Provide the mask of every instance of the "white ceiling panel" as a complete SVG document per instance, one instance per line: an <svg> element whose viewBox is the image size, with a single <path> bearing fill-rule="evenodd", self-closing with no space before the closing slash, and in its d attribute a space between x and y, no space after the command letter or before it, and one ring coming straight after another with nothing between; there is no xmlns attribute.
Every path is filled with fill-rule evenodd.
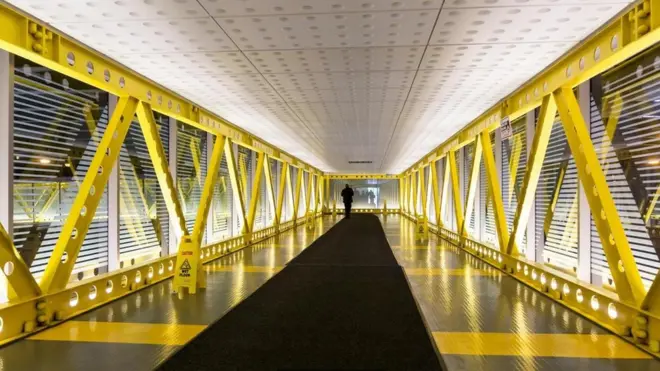
<svg viewBox="0 0 660 371"><path fill-rule="evenodd" d="M11 0L10 2L107 55L326 172L400 172L544 68L628 4L628 0L190 0ZM374 161L365 165L348 165L349 160Z"/></svg>
<svg viewBox="0 0 660 371"><path fill-rule="evenodd" d="M251 51L246 54L258 69L264 73L320 72L369 71L416 70L425 47L405 47L377 47L365 48L359 47L353 48L293 50L261 51Z"/></svg>
<svg viewBox="0 0 660 371"><path fill-rule="evenodd" d="M393 1L375 0L367 1L345 0L270 0L266 1L262 0L200 0L200 2L209 12L213 16L221 17L228 16L282 15L297 14L337 13L352 12L375 11L421 9L437 9L441 7L443 0L403 0Z"/></svg>
<svg viewBox="0 0 660 371"><path fill-rule="evenodd" d="M366 47L375 46L398 46L405 45L414 46L425 45L436 19L437 12L426 10L413 11L325 14L314 14L306 15L294 14L283 16L268 16L216 18L220 25L242 50L302 49L307 48Z"/></svg>
<svg viewBox="0 0 660 371"><path fill-rule="evenodd" d="M209 13L195 0L33 0L31 1L14 1L18 4L23 3L25 10L47 22L79 22L84 23L104 21L170 19L207 17Z"/></svg>
<svg viewBox="0 0 660 371"><path fill-rule="evenodd" d="M79 40L87 44L92 45L113 57L130 53L194 52L237 50L235 46L223 31L212 18L207 18L137 21L112 21L81 23L62 23L58 25L63 31L76 36Z"/></svg>
<svg viewBox="0 0 660 371"><path fill-rule="evenodd" d="M578 41L610 18L617 9L612 5L586 4L581 6L571 5L537 6L503 7L452 9L443 9L431 39L431 45L445 44L502 43Z"/></svg>

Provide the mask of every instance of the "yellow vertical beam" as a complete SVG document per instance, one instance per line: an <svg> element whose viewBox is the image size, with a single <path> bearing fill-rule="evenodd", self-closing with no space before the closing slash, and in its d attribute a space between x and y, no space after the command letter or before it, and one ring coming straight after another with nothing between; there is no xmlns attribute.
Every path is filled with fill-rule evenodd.
<svg viewBox="0 0 660 371"><path fill-rule="evenodd" d="M570 149L576 163L580 180L585 191L607 260L618 294L621 300L637 305L641 305L645 294L645 290L638 269L605 177L575 96L572 89L564 87L555 91L554 96Z"/></svg>
<svg viewBox="0 0 660 371"><path fill-rule="evenodd" d="M404 185L404 177L399 177L398 179L399 185L398 190L399 196L398 194L399 200L399 206L401 210L405 212L404 199L405 190Z"/></svg>
<svg viewBox="0 0 660 371"><path fill-rule="evenodd" d="M294 221L298 219L298 212L300 200L300 196L303 180L303 170L298 168L296 180L295 191L293 212L293 219Z"/></svg>
<svg viewBox="0 0 660 371"><path fill-rule="evenodd" d="M483 155L488 185L488 194L492 202L493 212L495 220L497 234L500 251L504 252L508 244L509 237L509 233L504 211L500 185L499 180L498 173L494 157L489 133L485 131L480 134L483 151Z"/></svg>
<svg viewBox="0 0 660 371"><path fill-rule="evenodd" d="M458 169L456 162L455 155L455 151L452 150L447 153L448 162L450 170L451 181L456 221L457 232L460 233L460 229L464 222L463 217L461 200Z"/></svg>
<svg viewBox="0 0 660 371"><path fill-rule="evenodd" d="M277 218L275 214L276 206L275 201L275 197L273 185L273 181L271 169L271 160L269 156L264 153L265 158L263 167L266 186L267 196L270 210L272 210L274 215L274 219L272 225L277 225L278 223L276 222Z"/></svg>
<svg viewBox="0 0 660 371"><path fill-rule="evenodd" d="M425 170L423 166L419 171L419 179L420 187L419 185L420 193L422 213L422 214L426 219L427 217L427 213L426 204L427 206L426 189L427 189L425 185L426 183L425 174Z"/></svg>
<svg viewBox="0 0 660 371"><path fill-rule="evenodd" d="M439 198L439 191L438 187L437 170L436 163L435 161L430 164L431 185L432 189L434 202L434 207L436 218L436 225L441 226L442 224L440 216L440 207L441 201Z"/></svg>
<svg viewBox="0 0 660 371"><path fill-rule="evenodd" d="M294 195L294 186L291 179L291 166L287 164L288 168L287 167L286 178L286 191L288 196L287 199L289 210L293 211L294 209L294 202L295 204ZM291 219L295 219L295 216L294 218Z"/></svg>
<svg viewBox="0 0 660 371"><path fill-rule="evenodd" d="M281 163L280 177L278 191L279 191L275 216L275 225L279 225L281 222L282 211L286 192L288 187L290 188L290 180L288 172L289 165L285 162ZM289 183L287 183L287 179L289 179Z"/></svg>
<svg viewBox="0 0 660 371"><path fill-rule="evenodd" d="M411 189L412 195L412 204L413 216L417 216L418 214L417 209L418 189L418 172L416 171L411 175L412 185Z"/></svg>
<svg viewBox="0 0 660 371"><path fill-rule="evenodd" d="M138 119L157 178L170 218L174 220L172 224L175 226L175 233L179 239L189 233L187 229L185 219L171 173L169 172L168 159L165 154L156 123L155 122L153 112L149 104L141 102L137 106L137 113Z"/></svg>
<svg viewBox="0 0 660 371"><path fill-rule="evenodd" d="M322 199L324 183L324 177L320 175L317 176L316 189L315 196L314 215L315 213L316 215L319 210L319 205Z"/></svg>
<svg viewBox="0 0 660 371"><path fill-rule="evenodd" d="M256 216L258 203L260 198L260 189L261 179L263 172L264 166L265 154L261 152L257 152L257 157L258 155L256 170L253 177L252 191L248 213L248 232L252 232L254 229L254 223Z"/></svg>
<svg viewBox="0 0 660 371"><path fill-rule="evenodd" d="M3 270L16 298L19 299L29 299L41 295L41 290L26 264L18 252L11 238L8 234L4 227L0 224L0 266L4 268L10 266L14 268L8 276L8 269ZM9 299L13 299L12 294Z"/></svg>
<svg viewBox="0 0 660 371"><path fill-rule="evenodd" d="M482 148L481 139L477 136L475 139L473 158L468 184L468 192L466 196L465 208L463 222L460 231L461 236L467 236L467 224L469 223L474 207L474 202L476 193L482 154Z"/></svg>
<svg viewBox="0 0 660 371"><path fill-rule="evenodd" d="M210 207L212 203L214 190L219 176L219 171L226 140L226 136L218 135L215 140L209 165L199 206L197 212L194 228L192 233L193 239L197 243L201 243L203 235L206 230L206 226Z"/></svg>
<svg viewBox="0 0 660 371"><path fill-rule="evenodd" d="M324 197L323 203L324 211L328 209L330 205L329 204L330 192L331 194L330 185L331 181L329 177L326 177L324 185L325 186Z"/></svg>
<svg viewBox="0 0 660 371"><path fill-rule="evenodd" d="M532 145L522 186L520 199L517 205L512 232L508 244L506 252L513 255L518 255L518 250L517 246L522 240L523 233L526 229L529 216L531 210L547 149L557 109L553 95L548 95L544 97L535 131Z"/></svg>
<svg viewBox="0 0 660 371"><path fill-rule="evenodd" d="M450 171L449 160L448 156L445 156L444 170L443 175L443 180L440 202L439 210L440 216L438 226L444 226L443 215L447 206L447 201L449 189L450 177Z"/></svg>
<svg viewBox="0 0 660 371"><path fill-rule="evenodd" d="M76 196L48 262L41 283L42 291L46 293L65 288L68 283L82 245L101 199L110 174L120 152L121 147L131 123L137 107L137 99L130 97L121 97L118 102L91 162L88 170Z"/></svg>
<svg viewBox="0 0 660 371"><path fill-rule="evenodd" d="M248 225L246 216L245 205L243 194L244 190L242 189L242 185L240 181L235 157L231 140L227 139L225 143L225 156L228 168L228 171L232 187L234 202L237 207L236 209L239 219L243 221L241 234L248 233Z"/></svg>
<svg viewBox="0 0 660 371"><path fill-rule="evenodd" d="M310 210L311 202L312 202L311 198L311 193L313 181L313 174L310 172L308 172L308 180L305 192L305 216Z"/></svg>

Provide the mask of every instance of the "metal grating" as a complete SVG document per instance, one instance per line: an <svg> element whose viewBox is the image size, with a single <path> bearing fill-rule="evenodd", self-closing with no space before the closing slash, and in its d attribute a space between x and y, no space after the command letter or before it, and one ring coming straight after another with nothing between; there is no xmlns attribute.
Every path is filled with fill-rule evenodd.
<svg viewBox="0 0 660 371"><path fill-rule="evenodd" d="M108 94L97 90L16 56L15 62L14 99L14 221L13 241L32 272L37 278L41 276L49 259L67 216L108 122ZM108 261L108 207L107 188L103 195L75 264L74 271L94 269L98 272L106 270Z"/></svg>
<svg viewBox="0 0 660 371"><path fill-rule="evenodd" d="M657 62L660 58L660 49L656 48L593 80L591 84L591 135L620 217L644 284L648 289L660 266L658 258L660 243L657 237L660 224L660 211L655 207L660 193L660 142L658 138L660 131L660 76ZM611 278L598 233L592 220L591 237L592 251L591 255L593 280L611 284ZM607 126L611 134L606 134Z"/></svg>

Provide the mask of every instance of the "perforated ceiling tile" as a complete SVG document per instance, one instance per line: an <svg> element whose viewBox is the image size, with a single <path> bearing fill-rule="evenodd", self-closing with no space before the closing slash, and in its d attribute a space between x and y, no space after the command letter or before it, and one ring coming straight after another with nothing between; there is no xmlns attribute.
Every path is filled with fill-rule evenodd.
<svg viewBox="0 0 660 371"><path fill-rule="evenodd" d="M357 71L365 71L374 70L378 71L397 70L416 70L425 47L405 47L382 47L360 48L319 49L305 50L251 51L247 53L248 58L264 73L318 72Z"/></svg>
<svg viewBox="0 0 660 371"><path fill-rule="evenodd" d="M226 35L211 18L199 18L195 19L132 21L88 23L61 23L60 27L66 32L108 54L115 55L133 53L192 52L209 51L227 51L236 49Z"/></svg>
<svg viewBox="0 0 660 371"><path fill-rule="evenodd" d="M425 10L412 11L303 15L265 16L226 18L216 18L220 25L242 50L252 50L316 48L347 47L392 46L406 45L411 46L425 45L437 16L437 11Z"/></svg>
<svg viewBox="0 0 660 371"><path fill-rule="evenodd" d="M363 1L355 0L233 0L200 0L201 4L214 16L241 16L272 15L334 13L364 11L404 10L411 9L437 9L442 6L443 0L367 0Z"/></svg>
<svg viewBox="0 0 660 371"><path fill-rule="evenodd" d="M443 8L447 9L452 8L481 7L511 7L534 6L547 6L593 4L617 4L615 3L625 4L632 1L620 0L446 0Z"/></svg>
<svg viewBox="0 0 660 371"><path fill-rule="evenodd" d="M24 6L30 13L41 17L46 22L80 22L84 23L100 21L171 19L206 17L208 14L196 0L10 0L9 2Z"/></svg>
<svg viewBox="0 0 660 371"><path fill-rule="evenodd" d="M502 43L572 41L576 42L617 13L620 8L612 4L599 5L595 4L579 5L533 6L509 8L505 7L453 9L443 9L441 13L431 39L431 45L445 44Z"/></svg>
<svg viewBox="0 0 660 371"><path fill-rule="evenodd" d="M569 44L568 42L558 42L554 43L526 43L499 45L470 45L454 45L432 46L428 47L419 69L494 69L498 68L516 70L531 70L535 71L553 61L564 52Z"/></svg>
<svg viewBox="0 0 660 371"><path fill-rule="evenodd" d="M255 74L259 71L238 51L230 52L177 53L145 54L119 54L117 59L122 60L125 64L130 65L134 68L138 68L151 69L168 73L175 75L179 73L183 73L192 75L225 74Z"/></svg>
<svg viewBox="0 0 660 371"><path fill-rule="evenodd" d="M265 75L266 79L278 90L313 89L342 89L354 87L369 87L373 88L392 87L403 88L411 86L415 71L390 71L388 72L378 71L376 72L344 72L322 73L275 74L269 74Z"/></svg>

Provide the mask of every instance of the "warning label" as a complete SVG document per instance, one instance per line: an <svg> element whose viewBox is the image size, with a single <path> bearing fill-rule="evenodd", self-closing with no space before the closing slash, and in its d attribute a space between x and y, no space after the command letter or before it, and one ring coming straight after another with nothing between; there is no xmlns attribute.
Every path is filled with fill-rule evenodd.
<svg viewBox="0 0 660 371"><path fill-rule="evenodd" d="M191 266L188 261L188 259L185 259L180 268L179 276L182 277L190 277Z"/></svg>

